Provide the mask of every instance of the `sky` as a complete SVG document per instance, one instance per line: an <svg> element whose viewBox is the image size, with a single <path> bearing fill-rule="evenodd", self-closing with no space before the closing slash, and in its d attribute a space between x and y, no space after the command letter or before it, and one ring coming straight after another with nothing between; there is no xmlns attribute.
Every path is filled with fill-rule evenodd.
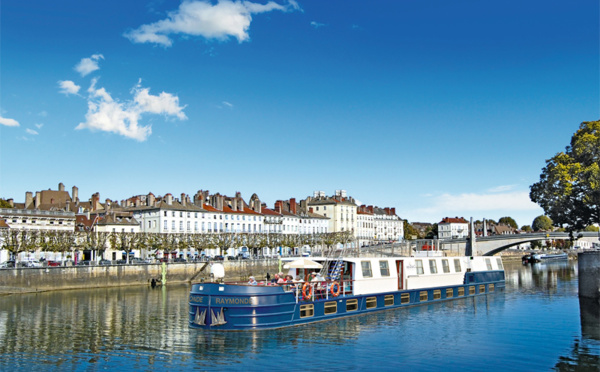
<svg viewBox="0 0 600 372"><path fill-rule="evenodd" d="M194 1L156 0L152 1L2 0L0 7L0 197L23 203L26 191L78 187L80 199L86 200L98 191L102 199L120 200L139 194L195 194L198 189L233 196L238 190L247 201L254 192L271 208L276 200L311 196L316 191L344 190L362 204L396 208L397 215L411 222L438 222L446 216L496 220L509 215L521 226L528 225L544 211L529 200L529 186L538 181L546 160L564 150L581 122L600 119L599 5L597 0L560 1L402 0L361 1L355 0Z"/></svg>

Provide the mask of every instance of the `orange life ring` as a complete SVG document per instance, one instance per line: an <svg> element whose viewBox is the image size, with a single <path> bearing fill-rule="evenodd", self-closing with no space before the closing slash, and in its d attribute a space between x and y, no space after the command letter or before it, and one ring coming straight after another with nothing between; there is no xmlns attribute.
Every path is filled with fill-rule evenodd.
<svg viewBox="0 0 600 372"><path fill-rule="evenodd" d="M330 291L333 297L335 297L339 296L341 289L341 288L340 284L336 281L335 281L331 283L330 287ZM337 289L333 289L336 288L337 286Z"/></svg>
<svg viewBox="0 0 600 372"><path fill-rule="evenodd" d="M307 282L303 285L302 290L303 298L306 299L310 299L312 295L312 285L311 287L310 283Z"/></svg>

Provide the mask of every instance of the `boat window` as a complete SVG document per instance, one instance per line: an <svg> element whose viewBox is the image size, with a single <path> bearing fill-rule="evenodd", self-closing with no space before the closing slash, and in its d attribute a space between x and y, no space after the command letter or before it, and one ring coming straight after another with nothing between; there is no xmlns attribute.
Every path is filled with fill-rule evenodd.
<svg viewBox="0 0 600 372"><path fill-rule="evenodd" d="M446 291L446 298L452 298L453 296L453 289L451 288L447 288Z"/></svg>
<svg viewBox="0 0 600 372"><path fill-rule="evenodd" d="M367 297L366 300L366 307L367 309L376 308L377 306L377 301L376 297Z"/></svg>
<svg viewBox="0 0 600 372"><path fill-rule="evenodd" d="M436 274L437 272L437 265L435 260L429 260L430 272L432 274Z"/></svg>
<svg viewBox="0 0 600 372"><path fill-rule="evenodd" d="M454 259L454 264L455 272L460 272L462 271L460 261L460 259Z"/></svg>
<svg viewBox="0 0 600 372"><path fill-rule="evenodd" d="M487 270L492 270L492 267L491 262L489 258L487 258L485 259Z"/></svg>
<svg viewBox="0 0 600 372"><path fill-rule="evenodd" d="M384 305L386 306L390 306L394 305L394 295L385 295L384 300Z"/></svg>
<svg viewBox="0 0 600 372"><path fill-rule="evenodd" d="M314 306L315 305L311 304L300 305L300 317L302 318L306 317L310 317L314 316Z"/></svg>
<svg viewBox="0 0 600 372"><path fill-rule="evenodd" d="M417 272L417 274L423 274L424 272L423 267L422 260L415 260L416 264Z"/></svg>
<svg viewBox="0 0 600 372"><path fill-rule="evenodd" d="M420 294L420 302L427 301L428 297L428 295L427 291L421 291Z"/></svg>
<svg viewBox="0 0 600 372"><path fill-rule="evenodd" d="M334 302L326 302L324 305L324 313L325 315L338 313L337 312L337 302L333 301Z"/></svg>
<svg viewBox="0 0 600 372"><path fill-rule="evenodd" d="M380 273L382 277L385 277L390 276L389 266L388 265L388 261L382 260L383 261L379 261L380 267Z"/></svg>
<svg viewBox="0 0 600 372"><path fill-rule="evenodd" d="M488 287L488 292L494 292L495 286L494 288L494 284L489 284Z"/></svg>
<svg viewBox="0 0 600 372"><path fill-rule="evenodd" d="M361 261L362 274L364 278L368 278L372 277L371 262L369 261Z"/></svg>
<svg viewBox="0 0 600 372"><path fill-rule="evenodd" d="M346 301L346 311L356 311L358 308L358 300L356 299L351 299Z"/></svg>
<svg viewBox="0 0 600 372"><path fill-rule="evenodd" d="M442 261L443 271L444 273L448 273L450 272L448 260L447 259L443 259Z"/></svg>
<svg viewBox="0 0 600 372"><path fill-rule="evenodd" d="M479 288L479 293L485 293L485 285L480 285Z"/></svg>
<svg viewBox="0 0 600 372"><path fill-rule="evenodd" d="M471 295L475 294L475 286L469 286L469 294Z"/></svg>
<svg viewBox="0 0 600 372"><path fill-rule="evenodd" d="M465 294L465 292L464 287L460 287L459 289L458 287L458 296L464 296Z"/></svg>
<svg viewBox="0 0 600 372"><path fill-rule="evenodd" d="M433 295L433 299L436 300L441 299L441 290L434 290Z"/></svg>
<svg viewBox="0 0 600 372"><path fill-rule="evenodd" d="M401 296L401 304L406 304L410 302L410 297L409 293L403 293Z"/></svg>
<svg viewBox="0 0 600 372"><path fill-rule="evenodd" d="M503 270L503 265L502 260L499 256L497 259L497 261L498 269Z"/></svg>

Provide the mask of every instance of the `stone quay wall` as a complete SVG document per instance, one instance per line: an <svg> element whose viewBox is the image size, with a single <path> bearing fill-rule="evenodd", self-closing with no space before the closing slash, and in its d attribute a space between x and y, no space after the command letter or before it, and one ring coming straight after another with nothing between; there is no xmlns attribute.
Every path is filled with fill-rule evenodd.
<svg viewBox="0 0 600 372"><path fill-rule="evenodd" d="M592 251L588 252L583 252L578 254L579 297L581 297L599 300L600 298L600 251Z"/></svg>
<svg viewBox="0 0 600 372"><path fill-rule="evenodd" d="M25 293L58 290L92 288L137 285L149 285L152 279L156 279L160 283L162 276L162 264L144 264L139 265L80 266L6 269L0 270L0 294ZM267 273L273 274L279 271L279 261L275 259L267 259L265 260L241 260L217 262L212 263L223 263L225 270L225 281L247 281L250 275L254 276L259 280L264 279ZM180 283L201 281L210 279L210 264L203 262L193 263L166 263L166 283Z"/></svg>

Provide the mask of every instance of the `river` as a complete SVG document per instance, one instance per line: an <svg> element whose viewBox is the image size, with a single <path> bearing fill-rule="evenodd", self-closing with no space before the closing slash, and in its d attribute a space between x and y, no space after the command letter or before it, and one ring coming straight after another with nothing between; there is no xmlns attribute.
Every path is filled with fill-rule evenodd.
<svg viewBox="0 0 600 372"><path fill-rule="evenodd" d="M126 370L143 371L222 370L272 371L277 370L341 370L480 371L485 370L522 371L600 371L600 329L598 303L580 302L577 293L577 262L569 262L524 266L518 263L505 263L507 282L506 291L485 296L388 311L329 322L270 331L219 333L188 329L188 285L174 285L153 289L145 287L92 289L0 296L0 371L18 370L35 371L81 371Z"/></svg>

